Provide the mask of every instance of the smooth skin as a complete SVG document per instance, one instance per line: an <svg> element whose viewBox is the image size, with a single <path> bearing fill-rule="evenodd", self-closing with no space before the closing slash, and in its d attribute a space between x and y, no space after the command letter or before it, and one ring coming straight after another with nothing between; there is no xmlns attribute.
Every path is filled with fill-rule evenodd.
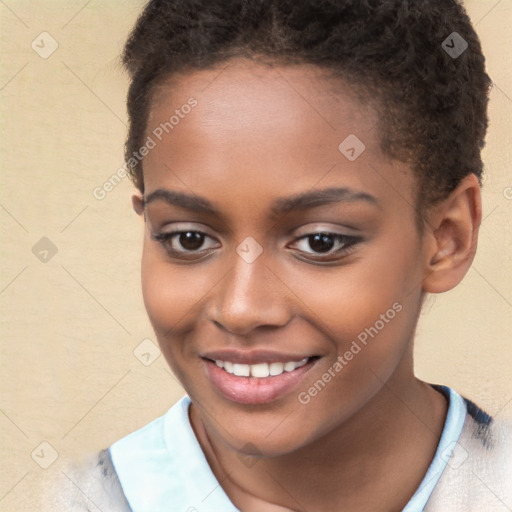
<svg viewBox="0 0 512 512"><path fill-rule="evenodd" d="M434 455L447 416L446 398L413 375L412 348L415 328L425 293L441 293L459 284L474 258L481 215L480 190L476 176L466 177L449 197L425 214L425 231L420 235L416 220L416 181L408 165L385 157L380 148L378 116L369 104L363 104L341 80L328 79L323 71L311 65L269 65L237 58L217 68L175 76L160 87L151 107L147 136L193 96L199 103L144 158L145 200L159 189L201 197L210 202L218 214L191 211L160 198L145 202L139 193L132 197L134 209L146 220L141 276L145 304L163 354L191 398L190 420L212 470L233 503L245 512L310 511L397 511L403 508L418 487ZM229 400L216 389L206 375L204 353L226 348L248 351L256 349L318 357L299 385L282 397L267 404L247 405ZM396 302L403 307L332 380L305 405L297 399L327 372L366 328L371 327ZM275 215L272 209L277 199L334 187L349 189L356 194ZM337 147L351 133L365 144L365 151L354 161L349 161ZM235 250L248 237L254 238L264 251L251 264L243 260ZM306 237L320 232L346 235L325 252ZM205 233L194 246L179 234L163 243L151 235L176 231Z"/></svg>

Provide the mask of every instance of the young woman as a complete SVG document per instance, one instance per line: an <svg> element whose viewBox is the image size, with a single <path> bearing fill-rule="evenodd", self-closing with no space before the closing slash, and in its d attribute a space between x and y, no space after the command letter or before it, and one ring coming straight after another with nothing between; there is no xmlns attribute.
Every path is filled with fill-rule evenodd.
<svg viewBox="0 0 512 512"><path fill-rule="evenodd" d="M136 512L421 511L509 510L512 506L510 430L450 388L425 383L414 376L412 353L415 326L426 294L448 291L460 282L473 262L481 217L480 184L489 85L479 41L461 4L455 0L234 0L151 0L145 7L124 49L123 60L131 78L128 102L130 126L125 156L137 190L133 197L134 210L144 219L142 282L145 305L163 354L188 394L162 417L115 443L91 466L76 474L84 509L90 501L103 510L132 510Z"/></svg>

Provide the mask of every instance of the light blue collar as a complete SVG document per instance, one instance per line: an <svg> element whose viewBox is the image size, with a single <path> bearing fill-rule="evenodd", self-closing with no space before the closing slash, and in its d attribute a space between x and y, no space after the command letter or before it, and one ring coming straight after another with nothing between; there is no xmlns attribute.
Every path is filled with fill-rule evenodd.
<svg viewBox="0 0 512 512"><path fill-rule="evenodd" d="M227 512L239 512L229 499L211 470L191 426L188 415L190 398L186 396L181 399L163 416L116 442L110 448L112 460L123 490L133 512ZM443 386L441 390L446 394L449 400L449 407L447 417L439 445L432 462L419 488L402 512L419 512L423 510L456 447L465 420L466 408L462 397L451 389Z"/></svg>
<svg viewBox="0 0 512 512"><path fill-rule="evenodd" d="M444 393L449 402L447 416L441 437L433 459L422 482L409 502L405 507L402 512L419 512L423 511L441 476L448 464L456 462L455 456L465 451L457 442L461 434L463 428L466 415L466 406L462 397L452 389L445 386L439 386L440 391Z"/></svg>
<svg viewBox="0 0 512 512"><path fill-rule="evenodd" d="M163 416L116 442L110 448L111 457L126 497L133 512L233 512L238 512L225 493L211 470L189 422L188 411L190 398L186 396L181 399Z"/></svg>

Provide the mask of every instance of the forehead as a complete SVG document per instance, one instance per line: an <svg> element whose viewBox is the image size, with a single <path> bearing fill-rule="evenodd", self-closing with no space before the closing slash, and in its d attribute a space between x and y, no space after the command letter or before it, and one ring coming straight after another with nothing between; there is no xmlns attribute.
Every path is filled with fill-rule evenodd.
<svg viewBox="0 0 512 512"><path fill-rule="evenodd" d="M155 92L145 134L155 142L154 147L144 159L144 180L147 193L161 187L172 188L207 196L221 192L225 200L230 194L241 203L259 192L268 200L287 191L291 194L317 186L343 186L355 189L375 188L382 184L382 173L388 174L391 182L410 178L408 170L398 162L391 161L381 152L377 113L369 104L363 104L354 92L342 80L329 77L326 72L312 65L268 65L245 60L234 60L213 69L198 71L176 76L160 85ZM396 182L395 186L403 187L404 183Z"/></svg>
<svg viewBox="0 0 512 512"><path fill-rule="evenodd" d="M186 104L191 97L197 99L200 108L193 113L201 115L201 124L194 127L199 135L211 137L213 127L220 138L225 134L241 139L245 138L247 144L256 135L269 141L277 131L282 138L289 133L296 135L302 130L309 130L309 139L316 135L317 141L327 136L329 132L353 128L365 132L365 137L374 132L378 119L376 112L367 104L363 105L355 92L357 88L331 76L326 70L310 64L290 65L267 64L246 59L234 59L212 69L197 71L175 76L164 82L155 89L147 127L148 131L169 118L169 114ZM173 130L176 134L181 130Z"/></svg>

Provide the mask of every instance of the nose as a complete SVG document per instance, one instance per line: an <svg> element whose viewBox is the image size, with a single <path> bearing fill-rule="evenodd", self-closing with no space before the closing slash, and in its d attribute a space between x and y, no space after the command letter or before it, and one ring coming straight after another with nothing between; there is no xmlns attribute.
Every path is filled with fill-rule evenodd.
<svg viewBox="0 0 512 512"><path fill-rule="evenodd" d="M251 263L245 261L235 253L233 267L215 289L216 291L210 309L210 319L219 327L233 334L241 336L246 335L258 327L282 327L288 323L292 315L290 305L287 300L287 287L267 265L263 254Z"/></svg>

